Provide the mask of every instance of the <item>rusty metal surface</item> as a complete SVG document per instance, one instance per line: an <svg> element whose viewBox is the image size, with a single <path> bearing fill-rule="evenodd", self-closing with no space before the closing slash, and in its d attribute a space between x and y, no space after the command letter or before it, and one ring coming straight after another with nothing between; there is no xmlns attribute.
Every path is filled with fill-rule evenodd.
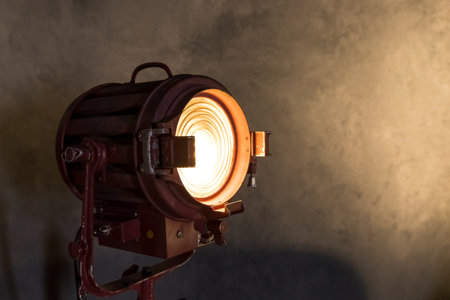
<svg viewBox="0 0 450 300"><path fill-rule="evenodd" d="M79 233L69 246L70 256L75 259L79 298L89 294L100 296L109 296L133 289L138 291L141 299L153 299L153 281L190 258L195 249L213 242L219 245L225 245L226 222L219 219L244 211L242 201L224 204L219 207L211 207L195 201L183 187L176 171L177 167L195 167L195 136L179 137L173 136L180 113L192 96L202 90L222 86L212 79L202 76L183 75L173 76L166 65L154 63L147 63L137 67L133 73L129 90L120 89L120 95L110 92L100 93L105 87L118 91L119 84L101 86L82 95L69 107L60 123L56 144L56 156L63 178L82 200L82 219ZM151 268L146 268L140 273L133 267L123 271L123 278L106 285L99 285L93 272L94 238L102 245L155 257L166 258L166 262ZM152 88L147 95L142 93L142 87L135 93L135 77L140 70L156 66L165 69L170 78L156 84L144 85ZM142 128L143 124L151 124L149 128ZM124 105L130 97L130 105Z"/></svg>
<svg viewBox="0 0 450 300"><path fill-rule="evenodd" d="M79 280L78 295L80 299L84 299L88 293L103 297L122 293L130 289L137 290L140 300L152 300L154 297L153 284L155 280L189 260L196 246L187 247L183 245L177 248L177 252L170 252L173 239L182 240L194 240L197 244L197 235L194 230L194 238L183 238L188 231L181 226L176 226L174 231L173 226L159 230L153 227L145 227L144 232L154 229L157 234L165 233L167 235L165 239L166 245L157 244L150 248L152 250L165 249L168 259L163 262L152 267L144 267L141 272L126 270L120 279L104 285L99 284L94 274L94 237L98 236L100 241L115 242L121 245L124 249L129 250L128 243L135 245L145 238L152 239L153 235L141 236L140 223L137 215L133 214L133 218L128 220L118 220L123 213L121 207L116 212L116 218L110 219L102 207L95 207L94 194L96 178L103 182L105 174L103 169L111 154L111 148L92 138L86 138L79 147L90 155L80 155L67 160L68 156L64 156L67 163L79 162L84 166L85 180L83 194L81 226L76 239L69 244L69 252L75 263L75 271ZM97 218L94 213L98 210L102 218ZM138 210L140 214L143 210Z"/></svg>

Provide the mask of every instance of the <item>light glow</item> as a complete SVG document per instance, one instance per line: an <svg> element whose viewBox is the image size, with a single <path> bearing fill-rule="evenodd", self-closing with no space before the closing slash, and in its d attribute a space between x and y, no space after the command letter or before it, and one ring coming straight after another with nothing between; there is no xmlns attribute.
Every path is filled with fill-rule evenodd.
<svg viewBox="0 0 450 300"><path fill-rule="evenodd" d="M216 89L208 89L200 92L190 99L180 116L178 121L175 136L195 136L196 168L177 168L178 174L183 185L193 198L202 204L210 206L219 211L237 192L241 186L246 176L250 160L250 133L244 113L234 98L226 92Z"/></svg>
<svg viewBox="0 0 450 300"><path fill-rule="evenodd" d="M215 101L206 97L194 97L189 102L184 109L179 119L176 131L176 136L195 136L196 164L195 168L178 168L180 178L188 192L196 199L202 199L210 197L217 193L223 187L230 175L235 157L234 153L235 145L235 135L229 118L223 107Z"/></svg>

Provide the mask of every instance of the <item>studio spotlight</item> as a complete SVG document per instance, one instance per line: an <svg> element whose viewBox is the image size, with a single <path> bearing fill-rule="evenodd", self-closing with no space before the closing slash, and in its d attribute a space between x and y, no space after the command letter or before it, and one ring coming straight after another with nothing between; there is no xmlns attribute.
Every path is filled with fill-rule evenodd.
<svg viewBox="0 0 450 300"><path fill-rule="evenodd" d="M81 225L76 238L69 246L70 255L75 260L78 283L78 295L81 300L88 293L100 296L110 296L129 290L137 290L140 300L153 299L153 283L158 278L189 260L196 248L215 242L220 245L225 243L226 217L245 211L242 201L230 201L249 174L249 186L255 186L256 158L269 156L269 132L261 131L250 132L245 116L237 102L219 82L204 76L182 74L173 76L169 68L161 63L147 63L136 67L129 83L102 84L84 93L73 102L62 117L56 139L56 155L59 168L64 180L75 195L82 199L82 216ZM141 268L133 265L116 280L105 284L98 284L95 278L93 265L94 237L102 245L165 259L157 265ZM141 83L135 83L136 76L141 70L152 67L161 68L168 74L168 79Z"/></svg>

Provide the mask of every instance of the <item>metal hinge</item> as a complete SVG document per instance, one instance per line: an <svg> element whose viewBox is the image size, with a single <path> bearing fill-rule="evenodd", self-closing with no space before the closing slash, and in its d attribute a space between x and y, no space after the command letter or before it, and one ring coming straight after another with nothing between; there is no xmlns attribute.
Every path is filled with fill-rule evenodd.
<svg viewBox="0 0 450 300"><path fill-rule="evenodd" d="M159 156L159 140L154 138L156 136L163 135L171 133L168 128L151 128L149 129L144 129L139 132L137 136L138 140L142 142L142 157L143 161L139 167L139 172L150 175L153 174L163 174L166 173L162 170L156 170L156 167L159 162L158 160Z"/></svg>
<svg viewBox="0 0 450 300"><path fill-rule="evenodd" d="M139 132L137 136L142 143L142 156L143 162L139 167L139 171L144 174L167 175L170 171L170 169L178 167L195 167L195 138L192 136L176 136L170 135L170 130L167 128L152 128L150 129L144 129Z"/></svg>

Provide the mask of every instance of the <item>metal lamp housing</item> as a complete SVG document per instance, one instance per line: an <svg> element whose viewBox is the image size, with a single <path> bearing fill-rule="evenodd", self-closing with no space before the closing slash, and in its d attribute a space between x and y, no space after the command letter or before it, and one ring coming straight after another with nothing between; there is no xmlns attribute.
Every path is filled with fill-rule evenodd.
<svg viewBox="0 0 450 300"><path fill-rule="evenodd" d="M209 77L189 74L173 75L168 67L161 63L148 63L138 66L133 72L130 82L102 84L91 89L80 96L68 107L61 120L56 139L56 156L59 169L65 182L75 195L83 200L82 225L75 241L69 245L69 252L74 259L80 262L80 296L82 290L101 296L113 295L128 289L147 289L139 292L146 296L155 279L188 260L196 248L211 243L224 244L226 227L224 219L233 214L243 212L244 208L242 201L229 202L241 185L246 175L250 175L249 186L255 186L256 158L270 155L268 145L268 132L250 132L244 114L238 104L223 85ZM134 273L110 284L97 285L93 273L93 241L96 237L101 245L167 259L151 271ZM200 142L196 143L196 136L200 139L202 133L216 146L221 147L221 156L216 159L221 169L207 193L197 192L188 175L182 173L185 168L196 168L196 154L201 153ZM152 67L163 68L168 75L168 79L139 83L134 82L140 70Z"/></svg>
<svg viewBox="0 0 450 300"><path fill-rule="evenodd" d="M119 231L129 232L120 236L114 231L106 236L100 236L100 244L165 258L173 256L198 246L198 232L194 227L196 220L198 228L202 220L217 220L225 217L234 212L243 210L243 206L234 204L230 208L227 201L212 202L207 200L197 201L185 189L175 166L168 164L170 147L175 151L180 149L173 140L179 117L190 100L196 96L207 96L222 104L230 117L230 121L236 134L236 151L233 168L234 186L240 186L246 174L250 157L250 134L245 117L237 104L222 103L231 99L227 89L216 81L208 77L195 75L177 75L172 77L170 73L168 79L142 83L104 84L97 86L78 97L66 111L61 121L57 136L56 149L58 165L65 182L75 194L82 199L85 186L84 170L81 163L69 162L61 155L68 148L81 144L86 137L94 138L109 146L112 152L101 174L96 178L94 194L95 208L95 221L98 227L105 226L112 222L116 224L124 224ZM184 148L186 155L179 155L188 163L187 155L193 155L188 142L179 142ZM162 227L166 227L163 232L169 232L174 228L178 228L173 235L159 237L154 233L161 232ZM149 157L155 153L161 161L154 165L149 164ZM183 230L183 239L176 236L178 229ZM230 189L224 187L224 192Z"/></svg>

